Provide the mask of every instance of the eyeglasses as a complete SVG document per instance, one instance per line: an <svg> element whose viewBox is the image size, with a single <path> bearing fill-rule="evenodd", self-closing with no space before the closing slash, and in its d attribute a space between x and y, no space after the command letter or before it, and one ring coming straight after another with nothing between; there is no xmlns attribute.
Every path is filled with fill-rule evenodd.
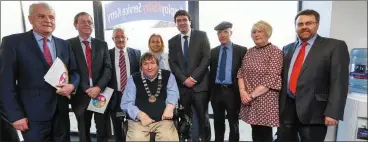
<svg viewBox="0 0 368 142"><path fill-rule="evenodd" d="M126 37L113 37L114 40L121 40L119 39L125 40L128 38Z"/></svg>
<svg viewBox="0 0 368 142"><path fill-rule="evenodd" d="M318 22L314 22L311 21L304 23L297 23L297 27L303 27L305 25L306 26L310 26L315 23L319 23Z"/></svg>
<svg viewBox="0 0 368 142"><path fill-rule="evenodd" d="M81 23L79 24L86 25L93 25L93 22L91 21L83 21L78 23Z"/></svg>

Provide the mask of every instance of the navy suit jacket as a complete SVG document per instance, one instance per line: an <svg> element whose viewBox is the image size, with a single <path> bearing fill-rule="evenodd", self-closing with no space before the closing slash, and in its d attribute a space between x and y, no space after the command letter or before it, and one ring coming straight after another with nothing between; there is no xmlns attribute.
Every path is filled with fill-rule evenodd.
<svg viewBox="0 0 368 142"><path fill-rule="evenodd" d="M8 116L9 121L12 122L23 118L27 118L32 121L44 121L51 120L57 108L59 112L68 112L68 104L69 102L67 98L60 95L56 94L56 89L44 81L44 76L50 68L46 61L43 54L38 45L32 30L29 31L29 32L7 36L3 38L0 50L0 97L3 104L3 107ZM77 87L79 82L79 76L74 56L70 46L66 41L53 36L52 38L55 42L56 56L62 60L68 69L70 83Z"/></svg>
<svg viewBox="0 0 368 142"><path fill-rule="evenodd" d="M108 86L113 89L114 89L114 93L110 101L111 103L110 108L113 110L119 110L120 106L121 99L122 97L122 93L117 91L118 90L116 74L115 63L115 48L109 50L112 66L112 72L111 79ZM139 50L127 47L126 46L130 64L130 73L132 74L136 72L140 72L140 64L139 64L141 56L141 51Z"/></svg>

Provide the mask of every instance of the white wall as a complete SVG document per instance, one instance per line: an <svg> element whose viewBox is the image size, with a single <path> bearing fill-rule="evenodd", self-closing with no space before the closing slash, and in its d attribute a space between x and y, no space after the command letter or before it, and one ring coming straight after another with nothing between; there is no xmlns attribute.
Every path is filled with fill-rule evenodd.
<svg viewBox="0 0 368 142"><path fill-rule="evenodd" d="M312 9L317 11L320 15L320 26L318 32L318 34L325 37L329 37L338 39L343 40L348 44L349 51L353 48L367 48L367 1L303 1L302 5L302 9ZM328 131L326 136L325 141L336 141L336 127L328 127Z"/></svg>
<svg viewBox="0 0 368 142"><path fill-rule="evenodd" d="M5 36L12 34L18 33L22 33L23 31L23 25L20 5L20 1L1 1L1 39Z"/></svg>

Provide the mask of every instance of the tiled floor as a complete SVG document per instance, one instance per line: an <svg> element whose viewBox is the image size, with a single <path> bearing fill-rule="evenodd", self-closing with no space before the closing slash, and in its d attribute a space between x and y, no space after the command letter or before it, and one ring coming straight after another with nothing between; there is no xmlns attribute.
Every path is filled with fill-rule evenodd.
<svg viewBox="0 0 368 142"><path fill-rule="evenodd" d="M251 128L249 124L247 124L240 120L239 123L239 129L240 137L240 141L252 141L251 134ZM71 112L69 115L70 116L71 126L71 132L77 132L77 125L76 120L74 115L75 114ZM215 137L214 132L214 128L213 119L210 119L211 129L211 141L213 141ZM226 123L225 140L228 140L229 130L229 126L227 121L224 123ZM91 129L91 133L95 133L96 131L94 123L92 123ZM213 113L212 108L209 104L209 114L211 114ZM72 137L72 142L73 140L77 141L79 139L75 137ZM276 128L274 128L274 134L275 132ZM94 120L91 121L94 122Z"/></svg>

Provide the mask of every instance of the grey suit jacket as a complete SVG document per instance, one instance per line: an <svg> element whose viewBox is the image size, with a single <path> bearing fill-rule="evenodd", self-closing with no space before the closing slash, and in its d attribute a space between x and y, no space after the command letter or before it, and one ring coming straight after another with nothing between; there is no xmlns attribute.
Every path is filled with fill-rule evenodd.
<svg viewBox="0 0 368 142"><path fill-rule="evenodd" d="M93 86L97 86L101 88L101 92L106 88L110 80L111 76L112 66L108 49L107 42L94 38L91 39L92 59L92 78ZM89 76L88 69L86 61L81 44L79 37L68 39L69 43L70 43L76 58L77 65L81 73L80 76L80 83L74 96L72 96L71 103L75 113L83 113L87 107L91 98L84 92L90 87L89 82Z"/></svg>
<svg viewBox="0 0 368 142"><path fill-rule="evenodd" d="M348 92L349 64L349 55L348 48L345 42L343 41L330 38L325 38L318 35L316 39L305 59L297 82L296 97L296 109L298 117L303 124L324 124L324 117L327 116L339 120L343 120L344 109ZM285 105L288 88L288 73L291 60L298 42L295 42L288 45L283 48L284 56L283 75L283 85L280 97L280 115L286 109Z"/></svg>
<svg viewBox="0 0 368 142"><path fill-rule="evenodd" d="M181 35L179 34L173 37L169 41L169 64L172 72L176 78L178 86L180 90L186 87L183 84L186 78L190 77L194 78L197 82L193 89L196 92L208 91L209 72L208 67L210 63L210 45L207 36L205 32L196 30L192 30L190 39L189 43L189 47L188 56L189 56L188 63L188 67L186 70L184 63L184 59L182 47L181 42Z"/></svg>

